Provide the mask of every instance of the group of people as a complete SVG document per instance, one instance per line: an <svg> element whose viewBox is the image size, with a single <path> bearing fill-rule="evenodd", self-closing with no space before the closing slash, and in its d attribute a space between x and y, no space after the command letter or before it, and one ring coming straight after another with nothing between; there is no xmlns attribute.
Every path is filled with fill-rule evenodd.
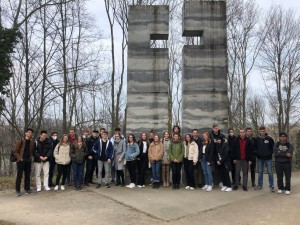
<svg viewBox="0 0 300 225"><path fill-rule="evenodd" d="M239 135L235 137L233 128L228 130L228 139L220 131L218 125L214 124L211 131L206 131L200 136L197 129L192 130L192 134L181 135L180 126L174 126L171 134L166 130L161 138L151 130L149 134L142 132L138 142L134 134L129 134L126 141L119 128L116 128L113 137L109 138L106 129L94 130L89 138L89 131L85 130L83 135L76 135L75 130L71 129L68 134L64 134L58 141L58 133L54 131L48 139L46 130L41 131L39 137L36 141L32 141L33 129L26 130L24 139L17 141L13 152L17 160L16 196L21 196L21 183L23 172L25 176L25 193L31 193L30 184L32 157L34 162L36 188L37 192L44 190L49 191L53 185L54 190L65 190L65 183L71 184L71 174L73 174L73 190L81 190L83 185L96 184L97 189L104 185L109 189L113 180L116 186L125 186L125 168L127 168L130 178L130 183L125 187L132 188L145 188L145 175L148 168L151 168L151 178L152 188L169 187L171 183L173 189L180 189L182 166L184 167L186 184L185 189L192 190L196 188L194 173L195 167L200 165L203 176L203 190L209 192L213 190L215 173L219 175L221 182L221 191L230 192L237 189L241 180L240 174L242 170L242 187L244 191L248 191L248 170L250 165L252 186L256 191L263 188L263 171L265 163L268 173L270 190L274 193L274 185L272 169L272 157L275 156L275 168L277 176L278 193L290 194L291 186L291 165L294 147L288 142L286 133L281 132L277 144L266 132L265 127L260 127L258 137L252 137L252 128L239 129ZM258 185L255 184L256 161L258 165ZM52 181L56 165L57 172L55 185ZM92 181L96 171L97 183ZM43 186L40 177L43 170ZM169 180L172 173L172 182ZM285 186L283 181L285 175Z"/></svg>

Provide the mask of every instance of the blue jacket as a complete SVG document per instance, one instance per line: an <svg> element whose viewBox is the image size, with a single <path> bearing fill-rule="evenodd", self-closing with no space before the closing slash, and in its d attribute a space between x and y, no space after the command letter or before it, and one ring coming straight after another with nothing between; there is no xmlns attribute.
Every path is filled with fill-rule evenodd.
<svg viewBox="0 0 300 225"><path fill-rule="evenodd" d="M133 143L135 144L127 144L127 146L125 154L125 158L127 161L131 161L135 160L138 155L139 155L140 151L139 146L138 147L137 143Z"/></svg>
<svg viewBox="0 0 300 225"><path fill-rule="evenodd" d="M108 159L112 160L113 158L114 149L113 148L112 142L107 139L106 150L105 154L107 158ZM102 139L100 139L96 141L93 147L93 152L97 154L97 157L99 160L102 152Z"/></svg>

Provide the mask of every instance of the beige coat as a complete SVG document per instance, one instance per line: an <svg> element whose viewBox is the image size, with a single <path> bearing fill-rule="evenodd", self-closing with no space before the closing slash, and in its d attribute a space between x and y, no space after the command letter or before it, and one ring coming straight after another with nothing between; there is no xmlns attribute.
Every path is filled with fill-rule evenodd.
<svg viewBox="0 0 300 225"><path fill-rule="evenodd" d="M195 164L196 162L197 164L198 158L199 153L198 146L194 141L190 143L189 148L189 153L188 160L192 160ZM185 142L184 144L184 149L185 147L184 154L184 158L188 158L186 157L187 151L187 146Z"/></svg>
<svg viewBox="0 0 300 225"><path fill-rule="evenodd" d="M59 144L58 143L54 150L54 154L55 160L56 163L62 165L67 165L69 164L71 160L70 155L70 150L71 146L69 144L65 144L65 143L61 145Z"/></svg>
<svg viewBox="0 0 300 225"><path fill-rule="evenodd" d="M152 163L154 161L162 160L163 158L163 144L160 142L157 143L159 144L154 144L154 142L152 142L149 147L148 154L148 158L150 163Z"/></svg>

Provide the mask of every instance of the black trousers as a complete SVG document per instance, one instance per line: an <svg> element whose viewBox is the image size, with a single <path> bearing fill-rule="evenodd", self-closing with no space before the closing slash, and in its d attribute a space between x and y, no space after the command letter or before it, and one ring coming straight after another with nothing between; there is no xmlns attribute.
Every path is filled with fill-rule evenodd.
<svg viewBox="0 0 300 225"><path fill-rule="evenodd" d="M252 164L250 166L251 176L251 180L253 186L255 183L255 179L256 165L256 156L252 161L251 159Z"/></svg>
<svg viewBox="0 0 300 225"><path fill-rule="evenodd" d="M139 160L136 161L137 165L138 173L137 185L145 185L145 174L146 170L148 167L148 162L147 158Z"/></svg>
<svg viewBox="0 0 300 225"><path fill-rule="evenodd" d="M56 158L52 157L51 158L49 161L49 182L48 180L49 187L52 186L53 186L53 178L55 167L56 164L55 159Z"/></svg>
<svg viewBox="0 0 300 225"><path fill-rule="evenodd" d="M127 161L126 164L129 172L131 183L135 183L134 184L136 183L137 173L136 168L137 170L137 165L136 160L132 160L134 161Z"/></svg>
<svg viewBox="0 0 300 225"><path fill-rule="evenodd" d="M175 185L179 185L180 183L181 178L181 174L182 162L178 163L171 162L172 176L173 187Z"/></svg>
<svg viewBox="0 0 300 225"><path fill-rule="evenodd" d="M194 170L193 160L189 160L185 158L183 160L185 173L186 175L186 180L187 186L193 187L195 188Z"/></svg>
<svg viewBox="0 0 300 225"><path fill-rule="evenodd" d="M117 182L120 183L122 183L124 186L125 182L124 171L122 170L117 170L116 173Z"/></svg>
<svg viewBox="0 0 300 225"><path fill-rule="evenodd" d="M25 178L25 183L24 187L25 191L29 191L30 189L30 183L31 165L31 160L22 160L24 161L17 162L17 170L16 187L16 191L20 192L21 186L21 182L24 172Z"/></svg>
<svg viewBox="0 0 300 225"><path fill-rule="evenodd" d="M223 184L223 186L230 187L231 187L231 182L230 178L229 173L226 168L224 164L220 165L217 165L218 168L219 166L220 177Z"/></svg>
<svg viewBox="0 0 300 225"><path fill-rule="evenodd" d="M57 164L57 168L58 172L56 180L56 185L59 185L59 181L60 181L62 175L62 180L61 185L65 185L65 182L67 177L67 173L70 166L70 164L68 165L63 165Z"/></svg>
<svg viewBox="0 0 300 225"><path fill-rule="evenodd" d="M281 190L285 190L290 191L291 185L291 168L292 170L291 162L284 163L280 163L276 162L275 165L276 172L277 176L277 181L278 189ZM283 176L285 176L285 185L284 187L283 180Z"/></svg>

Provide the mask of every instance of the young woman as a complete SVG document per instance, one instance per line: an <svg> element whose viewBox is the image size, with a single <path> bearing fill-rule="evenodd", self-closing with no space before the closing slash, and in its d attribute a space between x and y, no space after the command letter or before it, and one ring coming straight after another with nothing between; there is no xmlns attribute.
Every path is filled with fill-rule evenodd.
<svg viewBox="0 0 300 225"><path fill-rule="evenodd" d="M168 152L170 144L171 144L170 135L168 131L165 131L164 134L164 136L162 140L163 148L163 152L162 169L162 175L163 187L169 187L170 171L170 161L169 152Z"/></svg>
<svg viewBox="0 0 300 225"><path fill-rule="evenodd" d="M200 153L201 165L203 172L203 173L205 180L205 186L201 190L212 191L213 182L212 169L212 163L214 160L214 145L211 140L208 132L204 132L203 135L203 140L201 143L200 148L201 152Z"/></svg>
<svg viewBox="0 0 300 225"><path fill-rule="evenodd" d="M152 188L159 188L160 183L161 167L163 156L163 144L161 143L158 135L154 135L154 140L150 145L148 155L149 162L151 163L152 172L153 184Z"/></svg>
<svg viewBox="0 0 300 225"><path fill-rule="evenodd" d="M122 185L122 187L125 186L124 169L124 157L126 149L126 144L124 139L121 139L120 133L115 133L114 144L114 163L117 175L116 180L117 178L116 186Z"/></svg>
<svg viewBox="0 0 300 225"><path fill-rule="evenodd" d="M66 134L64 134L60 142L56 147L54 151L55 162L57 163L57 172L58 170L56 181L56 185L54 189L55 191L58 190L61 177L62 175L61 190L65 190L65 187L64 187L67 175L68 166L69 166L71 160L70 155L70 151L71 147L68 141L68 135Z"/></svg>
<svg viewBox="0 0 300 225"><path fill-rule="evenodd" d="M146 170L148 167L148 154L149 144L150 146L147 136L147 134L143 132L142 134L141 132L141 136L138 144L140 152L138 156L136 157L137 161L138 176L137 185L138 188L144 188L145 186L145 174Z"/></svg>
<svg viewBox="0 0 300 225"><path fill-rule="evenodd" d="M184 148L184 157L183 159L185 172L186 174L186 180L187 186L184 188L194 190L195 188L194 170L194 166L197 164L198 158L198 146L192 138L193 137L189 134L188 133L185 137Z"/></svg>
<svg viewBox="0 0 300 225"><path fill-rule="evenodd" d="M84 164L86 156L88 155L88 150L86 145L81 136L79 136L76 138L78 139L73 142L72 147L70 153L70 155L72 162L73 180L74 190L80 190L83 188L81 187L83 180Z"/></svg>
<svg viewBox="0 0 300 225"><path fill-rule="evenodd" d="M125 187L132 188L134 188L135 187L136 177L137 176L136 171L137 164L136 162L136 158L139 154L140 152L139 147L136 142L135 136L132 134L131 133L128 137L128 141L127 148L125 154L126 163L130 176L131 183Z"/></svg>

